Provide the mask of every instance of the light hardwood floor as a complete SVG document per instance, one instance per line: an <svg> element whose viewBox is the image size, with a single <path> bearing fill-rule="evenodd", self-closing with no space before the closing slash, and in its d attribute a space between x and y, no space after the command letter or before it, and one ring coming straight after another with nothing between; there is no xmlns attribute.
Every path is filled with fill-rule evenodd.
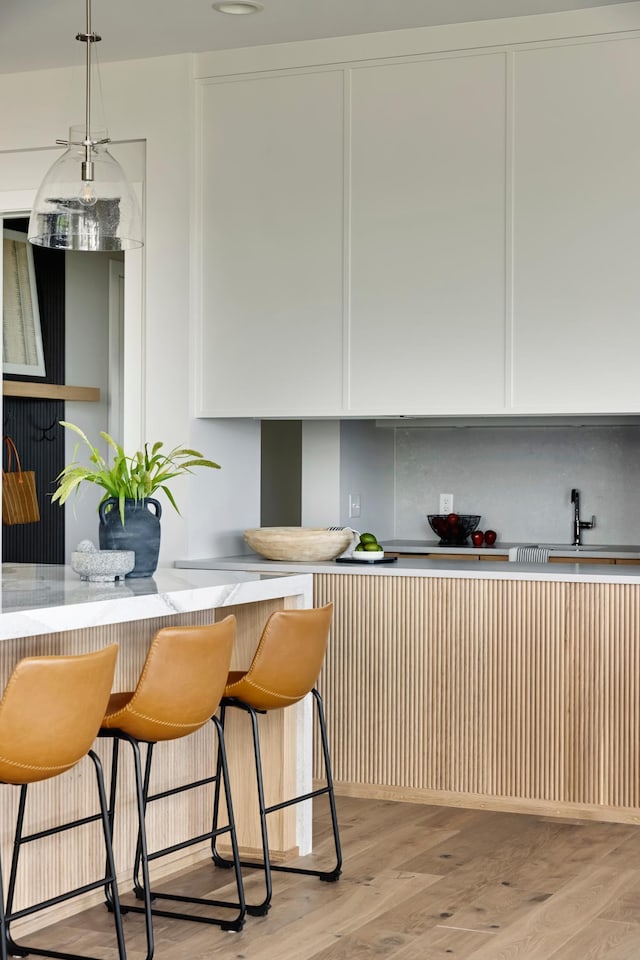
<svg viewBox="0 0 640 960"><path fill-rule="evenodd" d="M201 924L159 920L156 926L156 960L373 960L631 960L640 958L640 827L609 823L564 821L530 816L338 797L345 865L340 882L328 885L313 878L274 875L274 905L266 918L249 918L239 935ZM113 958L111 921L103 907L97 907L31 936L31 941ZM227 882L228 875L207 863L172 877L176 892L182 888L204 896ZM128 914L124 920L130 960L144 957L141 917ZM328 825L324 811L316 817L317 859L327 845Z"/></svg>

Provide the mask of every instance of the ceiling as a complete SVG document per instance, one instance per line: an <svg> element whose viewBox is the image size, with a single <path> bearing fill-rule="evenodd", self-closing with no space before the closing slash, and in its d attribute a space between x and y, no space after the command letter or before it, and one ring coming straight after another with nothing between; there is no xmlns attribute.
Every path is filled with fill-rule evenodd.
<svg viewBox="0 0 640 960"><path fill-rule="evenodd" d="M264 8L260 14L248 16L223 15L213 11L209 0L93 0L93 29L104 38L98 49L100 62L341 36L469 21L548 13L607 6L632 0L261 0ZM73 38L85 27L85 3L80 0L0 0L0 73L12 73L44 68L78 65L84 61L84 47Z"/></svg>

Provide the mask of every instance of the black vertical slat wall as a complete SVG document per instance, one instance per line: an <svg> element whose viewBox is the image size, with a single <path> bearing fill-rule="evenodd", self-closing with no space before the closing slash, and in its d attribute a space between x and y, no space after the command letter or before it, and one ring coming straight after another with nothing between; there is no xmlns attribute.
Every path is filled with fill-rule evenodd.
<svg viewBox="0 0 640 960"><path fill-rule="evenodd" d="M64 417L64 401L42 400L4 397L3 406L3 433L14 440L20 456L23 469L35 471L41 522L2 527L2 562L49 563L64 563L65 551L64 526L64 510L49 500L55 488L55 479L64 466L64 431L57 422ZM35 381L65 384L65 252L46 250L34 247L33 251L43 342L46 376ZM4 220L7 228L26 232L28 220ZM31 378L6 374L4 379L27 380ZM4 464L6 469L6 450Z"/></svg>

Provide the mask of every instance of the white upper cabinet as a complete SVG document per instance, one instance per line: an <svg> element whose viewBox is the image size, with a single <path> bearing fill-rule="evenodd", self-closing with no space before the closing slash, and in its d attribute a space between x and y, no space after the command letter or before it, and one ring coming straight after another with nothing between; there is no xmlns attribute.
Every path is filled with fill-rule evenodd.
<svg viewBox="0 0 640 960"><path fill-rule="evenodd" d="M356 69L351 72L350 291L350 412L357 414L412 414L503 411L505 402L505 175L506 110L505 55L501 53L397 63Z"/></svg>
<svg viewBox="0 0 640 960"><path fill-rule="evenodd" d="M200 326L195 351L198 415L222 417L365 417L639 413L640 402L640 36L616 38L586 36L491 47L485 44L385 60L354 57L351 62L312 66L198 80L196 206L200 220L195 296ZM308 48L321 60L325 43Z"/></svg>
<svg viewBox="0 0 640 960"><path fill-rule="evenodd" d="M532 50L515 54L513 121L514 125L513 234L513 405L514 411L610 413L640 411L640 40L624 39Z"/></svg>
<svg viewBox="0 0 640 960"><path fill-rule="evenodd" d="M197 410L200 416L294 417L339 414L343 406L343 75L341 71L305 73L201 83L198 110L199 135L198 206L200 214L200 328L197 350L198 391Z"/></svg>

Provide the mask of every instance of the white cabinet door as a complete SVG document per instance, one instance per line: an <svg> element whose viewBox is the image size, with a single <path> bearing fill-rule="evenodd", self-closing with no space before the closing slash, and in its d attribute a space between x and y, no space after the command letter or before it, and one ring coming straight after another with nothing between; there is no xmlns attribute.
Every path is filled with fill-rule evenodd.
<svg viewBox="0 0 640 960"><path fill-rule="evenodd" d="M201 249L200 330L197 342L198 411L201 416L296 417L339 414L342 410L343 372L343 72L325 72L209 82L201 85L199 104L200 145L198 170Z"/></svg>
<svg viewBox="0 0 640 960"><path fill-rule="evenodd" d="M513 360L514 410L520 412L639 412L640 403L640 39L628 39L518 52L515 56L514 120L514 301Z"/></svg>
<svg viewBox="0 0 640 960"><path fill-rule="evenodd" d="M364 67L351 72L351 104L350 408L356 414L503 413L505 404L505 280L506 58L502 53Z"/></svg>

